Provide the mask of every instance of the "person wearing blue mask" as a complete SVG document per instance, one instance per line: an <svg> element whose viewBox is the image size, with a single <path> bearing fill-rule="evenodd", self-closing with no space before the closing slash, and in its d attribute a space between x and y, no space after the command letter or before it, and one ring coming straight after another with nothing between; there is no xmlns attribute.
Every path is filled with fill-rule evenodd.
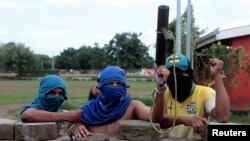
<svg viewBox="0 0 250 141"><path fill-rule="evenodd" d="M59 76L55 75L46 75L41 79L37 97L30 103L26 105L20 113L20 115L21 121L26 122L52 122L63 121L78 122L77 117L80 116L80 115L82 111L78 110L79 111L73 111L65 113L66 112L58 112L64 101L68 99L67 96L67 90L66 85L64 79Z"/></svg>
<svg viewBox="0 0 250 141"><path fill-rule="evenodd" d="M208 126L208 121L209 115L218 122L228 122L230 117L230 103L228 95L223 82L223 76L222 72L224 62L216 58L212 58L209 60L210 70L214 78L214 89L206 86L198 85L193 82L193 71L191 67L190 63L188 59L185 55L179 53L175 53L166 58L167 82L166 80L167 89L164 95L156 95L156 97L162 101L155 104L161 107L164 107L164 113L156 113L155 112L156 116L161 116L161 128L167 128L171 127L171 129L167 132L166 136L170 137L174 137L183 138L194 140L200 140L204 132L204 127Z"/></svg>
<svg viewBox="0 0 250 141"><path fill-rule="evenodd" d="M133 100L128 94L127 89L129 86L127 82L126 74L125 74L124 70L117 66L109 66L104 69L99 73L97 87L100 91L100 94L94 99L89 100L86 104L82 106L83 113L80 118L81 123L75 124L67 133L76 137L83 137L88 136L93 134L91 133L99 133L107 135L115 136L118 132L118 125L117 121L122 120L137 119L139 120L150 121L151 112L150 111L150 107L146 106L143 102L137 100ZM164 74L163 70L161 67L157 68L157 76ZM161 89L159 87L158 92L164 93L165 88ZM153 116L152 119L153 122L157 122L159 120ZM153 113L161 108L154 108Z"/></svg>

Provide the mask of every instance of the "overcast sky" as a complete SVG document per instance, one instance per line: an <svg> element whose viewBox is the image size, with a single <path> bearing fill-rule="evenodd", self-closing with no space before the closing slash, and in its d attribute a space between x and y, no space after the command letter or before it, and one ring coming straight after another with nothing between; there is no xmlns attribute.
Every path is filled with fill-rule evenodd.
<svg viewBox="0 0 250 141"><path fill-rule="evenodd" d="M0 17L1 21L0 28L0 43L16 42L25 44L25 46L30 47L31 51L37 54L45 54L51 56L58 55L65 49L69 47L73 47L77 49L83 45L93 46L95 42L100 44L102 46L110 41L116 33L129 32L142 33L141 39L144 44L151 47L149 51L150 54L153 58L155 54L155 49L151 46L155 45L156 37L155 31L157 27L157 14L159 5L167 5L170 7L169 18L169 22L176 18L176 12L177 0L0 0ZM250 0L191 0L193 6L196 23L201 29L205 29L209 32L217 28L226 29L250 24ZM185 11L187 4L187 0L181 0L181 14Z"/></svg>

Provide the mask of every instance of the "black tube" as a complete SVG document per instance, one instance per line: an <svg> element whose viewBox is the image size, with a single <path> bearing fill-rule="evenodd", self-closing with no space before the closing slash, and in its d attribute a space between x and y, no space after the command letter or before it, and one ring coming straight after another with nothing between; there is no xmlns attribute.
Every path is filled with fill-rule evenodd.
<svg viewBox="0 0 250 141"><path fill-rule="evenodd" d="M167 47L167 38L168 32L167 34L168 28L169 11L169 7L165 5L160 5L158 8L157 28L156 46L156 58L155 56L156 61L155 61L158 66L163 65L165 65L166 61ZM161 75L160 78L159 83L160 87L163 86L163 80Z"/></svg>
<svg viewBox="0 0 250 141"><path fill-rule="evenodd" d="M167 40L164 35L163 32L166 31L167 33L168 29L168 25L169 11L169 7L165 5L160 5L158 8L158 13L157 26L157 30L156 47L156 61L155 61L158 66L163 65L165 65L167 46ZM167 34L168 33L164 34L167 35Z"/></svg>

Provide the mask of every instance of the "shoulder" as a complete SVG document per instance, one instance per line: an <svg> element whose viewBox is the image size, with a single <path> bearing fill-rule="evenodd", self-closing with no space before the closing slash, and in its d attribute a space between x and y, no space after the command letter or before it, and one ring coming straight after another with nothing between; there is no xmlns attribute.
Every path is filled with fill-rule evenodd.
<svg viewBox="0 0 250 141"><path fill-rule="evenodd" d="M199 92L203 94L205 93L206 94L215 94L215 90L212 88L207 86L197 85L196 84L196 88L195 92Z"/></svg>
<svg viewBox="0 0 250 141"><path fill-rule="evenodd" d="M130 104L133 105L145 105L142 101L136 100L132 100Z"/></svg>
<svg viewBox="0 0 250 141"><path fill-rule="evenodd" d="M32 107L30 107L21 112L24 113L31 113L35 111L36 111L40 110Z"/></svg>
<svg viewBox="0 0 250 141"><path fill-rule="evenodd" d="M196 85L196 90L195 88L194 96L195 96L201 100L206 101L212 101L210 100L214 101L215 100L215 96L216 94L215 90L210 87L200 85Z"/></svg>
<svg viewBox="0 0 250 141"><path fill-rule="evenodd" d="M139 109L147 107L142 101L136 100L132 100L129 105L129 108L135 109Z"/></svg>

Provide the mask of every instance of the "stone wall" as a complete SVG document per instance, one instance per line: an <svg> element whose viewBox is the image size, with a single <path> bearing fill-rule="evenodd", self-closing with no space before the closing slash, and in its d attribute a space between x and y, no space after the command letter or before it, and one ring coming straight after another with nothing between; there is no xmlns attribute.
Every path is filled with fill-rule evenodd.
<svg viewBox="0 0 250 141"><path fill-rule="evenodd" d="M104 135L96 135L83 138L72 138L60 132L62 131L58 129L55 122L37 123L21 123L23 122L7 119L0 119L0 141L4 140L5 141L17 141L21 140L28 141L45 141L43 140L52 141L188 141L190 140L175 138L161 138L159 133L153 128L151 123L149 122L137 120L125 120L119 122L119 135L116 137L112 137ZM154 123L155 127L159 128L159 124Z"/></svg>

